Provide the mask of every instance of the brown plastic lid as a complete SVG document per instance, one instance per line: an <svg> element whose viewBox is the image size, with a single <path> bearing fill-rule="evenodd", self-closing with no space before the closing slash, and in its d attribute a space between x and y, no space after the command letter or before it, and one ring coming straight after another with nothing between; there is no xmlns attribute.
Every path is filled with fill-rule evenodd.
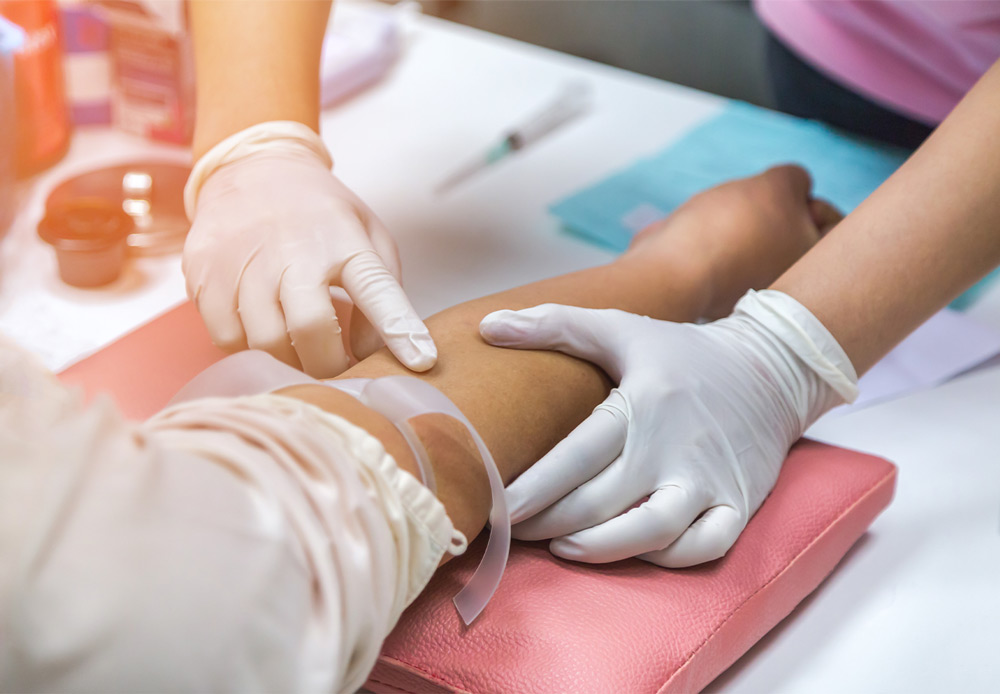
<svg viewBox="0 0 1000 694"><path fill-rule="evenodd" d="M126 241L134 226L132 218L117 205L101 198L77 198L49 207L46 215L38 225L38 235L56 249L61 279L68 284L84 287L100 286L114 281L120 274L125 257Z"/></svg>
<svg viewBox="0 0 1000 694"><path fill-rule="evenodd" d="M133 255L159 255L181 251L189 228L183 205L183 191L191 167L160 160L134 160L80 174L60 182L47 196L46 211L62 204L82 198L102 198L120 206L133 220L134 228L128 239L128 254Z"/></svg>

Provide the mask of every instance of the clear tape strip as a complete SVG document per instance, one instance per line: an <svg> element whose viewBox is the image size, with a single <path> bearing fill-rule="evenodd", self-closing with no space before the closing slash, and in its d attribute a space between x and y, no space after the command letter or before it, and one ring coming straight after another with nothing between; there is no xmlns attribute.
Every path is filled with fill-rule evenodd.
<svg viewBox="0 0 1000 694"><path fill-rule="evenodd" d="M503 482L491 453L474 427L454 403L430 384L409 376L389 376L373 380L364 388L360 400L393 421L399 429L403 422L409 430L409 420L423 414L438 413L453 417L462 423L473 438L487 471L491 489L492 501L490 516L490 534L486 549L473 576L453 600L459 613L466 625L471 624L482 611L495 592L503 575L508 558L511 538L510 518L505 499Z"/></svg>

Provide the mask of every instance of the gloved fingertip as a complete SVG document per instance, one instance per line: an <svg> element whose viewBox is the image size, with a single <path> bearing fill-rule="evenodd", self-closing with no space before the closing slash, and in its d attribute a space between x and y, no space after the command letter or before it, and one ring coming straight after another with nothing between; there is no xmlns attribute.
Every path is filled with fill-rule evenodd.
<svg viewBox="0 0 1000 694"><path fill-rule="evenodd" d="M512 538L521 541L537 541L547 539L543 533L541 534L536 530L533 532L531 528L529 528L527 524L513 524L511 530L511 534Z"/></svg>
<svg viewBox="0 0 1000 694"><path fill-rule="evenodd" d="M515 524L525 520L525 505L521 494L516 489L512 491L511 487L505 488L505 498L511 523Z"/></svg>
<svg viewBox="0 0 1000 694"><path fill-rule="evenodd" d="M491 313L484 317L480 323L480 335L488 342L495 345L512 344L520 335L518 328L522 327L523 320L519 318L518 312L510 310L500 310Z"/></svg>
<svg viewBox="0 0 1000 694"><path fill-rule="evenodd" d="M432 368L436 363L438 356L437 348L430 334L426 331L411 333L405 336L391 340L388 344L390 350L404 366L415 372L425 372Z"/></svg>
<svg viewBox="0 0 1000 694"><path fill-rule="evenodd" d="M563 536L552 540L549 545L549 549L552 554L561 558L573 561L592 561L586 547L582 545L571 536Z"/></svg>
<svg viewBox="0 0 1000 694"><path fill-rule="evenodd" d="M405 363L408 369L414 372L421 373L428 371L436 365L437 359L437 353L430 353L422 352Z"/></svg>

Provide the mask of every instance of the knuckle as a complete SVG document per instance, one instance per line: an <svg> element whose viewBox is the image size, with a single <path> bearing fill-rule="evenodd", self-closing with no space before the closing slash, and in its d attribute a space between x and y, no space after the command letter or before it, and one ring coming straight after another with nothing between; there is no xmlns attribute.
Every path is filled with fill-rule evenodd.
<svg viewBox="0 0 1000 694"><path fill-rule="evenodd" d="M726 535L721 528L715 527L709 530L702 542L702 555L704 561L709 561L720 558L725 555L734 544L735 538L731 538Z"/></svg>
<svg viewBox="0 0 1000 694"><path fill-rule="evenodd" d="M215 345L224 351L231 353L238 351L243 348L244 342L242 335L231 331L216 331L212 333L212 340Z"/></svg>
<svg viewBox="0 0 1000 694"><path fill-rule="evenodd" d="M328 353L336 341L340 342L342 330L335 318L322 320L315 319L305 324L289 326L288 333L288 342L296 352L319 353Z"/></svg>
<svg viewBox="0 0 1000 694"><path fill-rule="evenodd" d="M264 351L276 356L285 353L291 345L287 332L275 332L267 334L254 336L248 336L247 340L248 346L252 349L256 349Z"/></svg>

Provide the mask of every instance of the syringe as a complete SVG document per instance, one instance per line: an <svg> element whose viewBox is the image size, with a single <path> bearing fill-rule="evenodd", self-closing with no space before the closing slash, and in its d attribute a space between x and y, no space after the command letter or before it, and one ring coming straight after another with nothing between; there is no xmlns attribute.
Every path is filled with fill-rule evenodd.
<svg viewBox="0 0 1000 694"><path fill-rule="evenodd" d="M475 174L518 150L522 150L586 111L590 104L590 89L585 83L572 83L564 88L557 98L524 122L508 131L501 141L460 168L437 187L436 192L441 195Z"/></svg>

